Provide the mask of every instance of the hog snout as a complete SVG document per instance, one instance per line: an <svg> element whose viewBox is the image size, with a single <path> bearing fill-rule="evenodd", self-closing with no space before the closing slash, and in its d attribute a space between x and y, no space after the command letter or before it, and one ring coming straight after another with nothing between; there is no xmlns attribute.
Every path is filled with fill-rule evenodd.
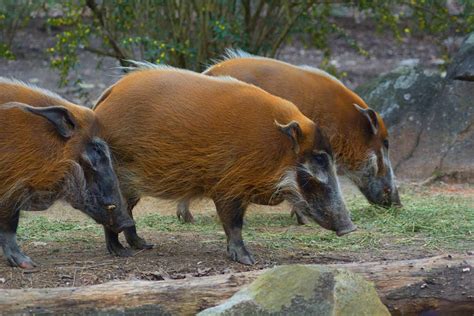
<svg viewBox="0 0 474 316"><path fill-rule="evenodd" d="M398 192L397 188L395 186L393 189L389 186L385 186L383 189L383 197L381 202L380 203L376 203L374 204L379 204L380 206L388 208L391 207L400 207L402 206Z"/></svg>
<svg viewBox="0 0 474 316"><path fill-rule="evenodd" d="M130 228L135 226L135 222L131 219L125 219L127 220L123 221L117 225L114 225L110 226L111 230L115 232L116 233L120 233L125 230L125 229Z"/></svg>
<svg viewBox="0 0 474 316"><path fill-rule="evenodd" d="M350 223L349 226L346 227L342 229L337 230L336 232L337 236L342 236L352 232L356 230L357 230L357 226L352 223Z"/></svg>
<svg viewBox="0 0 474 316"><path fill-rule="evenodd" d="M114 204L109 204L104 206L107 211L108 215L108 224L107 226L112 230L117 233L119 233L128 228L135 226L135 222L134 221L128 214L129 213L119 213L122 211Z"/></svg>

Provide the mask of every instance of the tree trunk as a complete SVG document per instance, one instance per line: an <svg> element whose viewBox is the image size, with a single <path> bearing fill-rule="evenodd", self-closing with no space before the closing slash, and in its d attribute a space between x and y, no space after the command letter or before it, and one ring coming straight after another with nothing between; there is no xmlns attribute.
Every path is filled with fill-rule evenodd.
<svg viewBox="0 0 474 316"><path fill-rule="evenodd" d="M126 311L130 313L139 313L149 311L156 313L179 315L191 315L206 308L214 306L227 299L244 286L250 283L266 270L259 270L250 272L194 278L190 277L179 280L149 281L121 281L86 287L70 288L0 290L0 314L22 313L26 312L77 313L107 311L111 314ZM327 266L347 269L353 272L362 274L367 279L373 281L382 300L394 315L405 315L418 314L423 311L462 312L471 315L474 310L474 280L472 268L474 261L474 255L454 255L402 261L335 264Z"/></svg>

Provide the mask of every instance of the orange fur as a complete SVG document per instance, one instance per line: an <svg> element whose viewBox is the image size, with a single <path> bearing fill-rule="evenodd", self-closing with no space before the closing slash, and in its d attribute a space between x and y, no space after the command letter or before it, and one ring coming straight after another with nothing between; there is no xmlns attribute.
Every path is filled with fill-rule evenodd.
<svg viewBox="0 0 474 316"><path fill-rule="evenodd" d="M339 163L349 171L356 172L365 166L371 152L376 153L378 160L378 171L380 175L386 172L381 151L383 140L389 136L382 118L378 115L379 131L375 136L368 131L368 121L353 107L354 102L363 108L368 108L367 104L356 94L334 78L317 70L308 70L308 67L299 67L269 58L253 57L239 57L231 58L218 63L208 69L204 73L211 76L231 76L242 81L253 84L275 95L286 99L298 106L302 113L314 121L330 137L332 146Z"/></svg>
<svg viewBox="0 0 474 316"><path fill-rule="evenodd" d="M0 76L0 104L11 102L17 102L36 107L59 106L63 106L69 110L77 121L82 133L91 133L91 128L94 128L94 132L99 127L93 111L83 106L76 105L49 91L25 84L18 81L5 79Z"/></svg>
<svg viewBox="0 0 474 316"><path fill-rule="evenodd" d="M174 199L204 196L209 197L239 198L248 201L253 197L270 196L287 170L295 166L298 156L293 152L291 140L276 127L275 120L283 125L295 120L300 124L303 134L300 144L300 154L314 148L315 124L307 118L290 102L274 96L254 86L231 79L212 78L187 71L167 68L137 71L127 75L105 92L94 109L104 126L104 137L109 144L117 160L117 173L124 188L124 196L137 196L146 195Z"/></svg>
<svg viewBox="0 0 474 316"><path fill-rule="evenodd" d="M2 151L0 155L0 178L2 182L0 189L0 204L5 203L11 198L20 194L25 190L34 191L56 191L71 170L73 161L78 161L85 142L98 132L98 124L93 111L89 109L72 104L59 97L54 97L14 81L0 80L0 147ZM76 130L72 137L66 141L58 135L51 124L43 118L16 108L1 108L1 104L9 102L19 102L33 106L44 107L54 105L64 106L72 113L77 124Z"/></svg>

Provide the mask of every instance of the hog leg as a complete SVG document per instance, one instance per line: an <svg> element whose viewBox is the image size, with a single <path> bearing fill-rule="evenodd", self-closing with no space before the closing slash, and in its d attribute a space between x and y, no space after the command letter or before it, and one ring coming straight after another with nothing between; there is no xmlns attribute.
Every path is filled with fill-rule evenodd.
<svg viewBox="0 0 474 316"><path fill-rule="evenodd" d="M194 223L194 219L192 214L189 209L190 204L190 200L188 199L183 199L178 203L177 210L177 217L185 223Z"/></svg>
<svg viewBox="0 0 474 316"><path fill-rule="evenodd" d="M136 249L151 249L155 246L153 244L149 244L142 238L137 235L136 225L131 227L127 228L124 230L124 234L128 244L133 248ZM133 215L132 210L136 205L139 202L140 198L131 198L127 199L127 206L130 217L133 219Z"/></svg>
<svg viewBox="0 0 474 316"><path fill-rule="evenodd" d="M4 255L7 259L9 263L12 267L19 267L25 269L33 269L36 265L32 260L21 251L17 243L16 238L16 233L18 225L20 212L19 210L15 210L13 214L9 217L0 219L0 244L3 250Z"/></svg>
<svg viewBox="0 0 474 316"><path fill-rule="evenodd" d="M110 254L115 255L121 257L129 257L133 255L133 252L129 249L125 248L120 242L118 236L118 234L109 229L105 227L104 228L105 237L106 243L106 247Z"/></svg>
<svg viewBox="0 0 474 316"><path fill-rule="evenodd" d="M240 199L237 199L230 201L214 199L215 205L227 237L227 250L231 260L239 262L248 265L253 265L255 261L252 255L246 248L243 241L242 236L243 217L246 209L246 205L244 205Z"/></svg>
<svg viewBox="0 0 474 316"><path fill-rule="evenodd" d="M292 216L296 215L297 223L300 225L305 225L309 224L309 220L308 219L301 210L296 207L293 207L291 211L291 216Z"/></svg>

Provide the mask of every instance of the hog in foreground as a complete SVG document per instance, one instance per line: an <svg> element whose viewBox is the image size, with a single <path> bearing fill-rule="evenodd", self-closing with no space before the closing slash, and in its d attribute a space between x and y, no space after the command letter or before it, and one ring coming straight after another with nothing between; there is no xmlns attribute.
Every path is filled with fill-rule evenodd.
<svg viewBox="0 0 474 316"><path fill-rule="evenodd" d="M333 154L328 140L312 121L306 117L290 102L274 96L254 86L229 78L216 78L178 69L141 64L142 68L127 75L105 91L93 109L104 126L104 137L110 145L117 163L116 168L124 196L131 210L143 195L175 200L207 197L213 200L227 237L227 249L232 260L245 264L254 264L254 259L245 246L242 237L242 224L245 211L251 201L256 200L268 203L285 198L326 229L335 230L339 236L353 231L355 227L344 204L335 172ZM108 249L120 255L127 255L126 249L121 245L115 232L109 231L107 235ZM125 230L125 235L129 244L136 248L143 248L148 244L132 230Z"/></svg>

